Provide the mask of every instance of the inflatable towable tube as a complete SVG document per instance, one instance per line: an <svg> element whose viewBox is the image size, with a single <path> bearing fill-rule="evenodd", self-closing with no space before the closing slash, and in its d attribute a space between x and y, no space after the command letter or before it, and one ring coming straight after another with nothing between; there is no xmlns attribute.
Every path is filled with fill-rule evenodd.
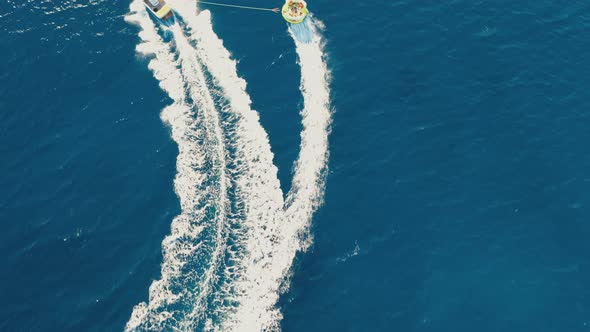
<svg viewBox="0 0 590 332"><path fill-rule="evenodd" d="M283 6L281 12L284 19L288 22L294 24L298 24L304 21L308 13L306 1L302 0L287 0Z"/></svg>

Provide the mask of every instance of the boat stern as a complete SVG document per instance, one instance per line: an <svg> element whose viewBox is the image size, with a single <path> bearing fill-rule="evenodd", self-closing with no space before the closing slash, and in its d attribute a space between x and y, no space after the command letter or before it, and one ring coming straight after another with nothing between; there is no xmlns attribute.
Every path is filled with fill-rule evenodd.
<svg viewBox="0 0 590 332"><path fill-rule="evenodd" d="M175 22L175 17L174 12L170 6L166 4L155 13L159 20L160 19L165 25L169 26L173 25Z"/></svg>
<svg viewBox="0 0 590 332"><path fill-rule="evenodd" d="M144 0L144 3L149 13L161 23L167 26L171 26L175 24L176 20L174 12L171 6L167 4L164 0Z"/></svg>

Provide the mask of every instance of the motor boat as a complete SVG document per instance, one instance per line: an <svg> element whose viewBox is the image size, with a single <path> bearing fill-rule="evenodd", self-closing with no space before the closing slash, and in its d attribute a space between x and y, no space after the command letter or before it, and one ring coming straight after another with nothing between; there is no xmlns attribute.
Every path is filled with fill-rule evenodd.
<svg viewBox="0 0 590 332"><path fill-rule="evenodd" d="M175 22L175 17L174 12L170 6L163 0L144 0L144 3L147 9L158 21L167 26L172 26Z"/></svg>

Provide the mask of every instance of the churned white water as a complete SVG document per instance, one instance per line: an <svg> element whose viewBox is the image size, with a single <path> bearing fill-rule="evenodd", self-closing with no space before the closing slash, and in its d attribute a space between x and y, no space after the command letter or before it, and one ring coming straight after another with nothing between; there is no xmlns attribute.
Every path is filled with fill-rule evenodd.
<svg viewBox="0 0 590 332"><path fill-rule="evenodd" d="M300 153L295 163L292 187L283 200L268 136L260 122L258 113L251 108L251 100L246 90L246 82L238 75L235 62L221 40L213 31L208 11L197 12L196 3L179 0L168 0L183 23L170 27L171 41L161 38L162 28L155 25L145 11L141 0L134 0L126 19L140 26L138 53L150 57L148 66L173 103L162 111L162 119L170 126L172 135L179 148L175 189L181 203L182 213L173 220L170 234L162 242L163 258L160 279L150 285L148 301L136 305L125 330L178 330L261 331L278 330L282 315L276 303L288 280L292 264L297 252L307 249L310 243L309 227L313 213L322 202L328 155L328 133L331 113L329 103L329 73L325 62L318 25L312 21L313 38L310 43L295 42L302 76L300 89L304 99Z"/></svg>

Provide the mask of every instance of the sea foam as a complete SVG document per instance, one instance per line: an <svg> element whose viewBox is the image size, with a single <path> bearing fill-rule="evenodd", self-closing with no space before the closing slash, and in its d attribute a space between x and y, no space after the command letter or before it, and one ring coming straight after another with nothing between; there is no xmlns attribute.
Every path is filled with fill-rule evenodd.
<svg viewBox="0 0 590 332"><path fill-rule="evenodd" d="M247 331L278 330L282 315L276 304L285 285L296 253L306 249L310 245L309 226L313 213L321 203L328 157L328 130L330 122L329 79L317 23L310 22L314 38L308 43L295 42L302 72L301 89L304 99L302 114L301 150L295 163L292 188L283 199L267 133L261 125L258 113L251 109L251 100L246 91L246 82L238 76L235 62L221 41L213 31L208 10L198 13L193 3L179 0L168 0L179 16L182 24L171 28L175 38L167 43L158 33L157 28L145 13L141 0L134 0L127 20L140 24L140 42L137 53L153 55L148 65L174 103L162 111L162 119L171 126L173 137L179 147L175 187L183 212L172 221L171 234L164 239L161 278L150 285L148 301L136 305L125 330L192 330Z"/></svg>

